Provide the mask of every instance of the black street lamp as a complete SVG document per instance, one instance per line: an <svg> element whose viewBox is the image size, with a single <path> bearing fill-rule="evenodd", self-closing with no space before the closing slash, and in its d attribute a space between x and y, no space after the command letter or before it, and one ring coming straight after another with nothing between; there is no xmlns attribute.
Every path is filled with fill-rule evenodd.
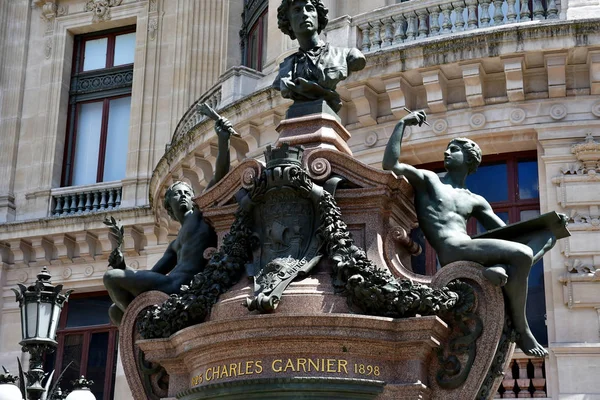
<svg viewBox="0 0 600 400"><path fill-rule="evenodd" d="M44 387L42 382L45 376L43 365L44 354L54 352L57 346L56 334L63 305L67 301L72 290L61 293L63 285L53 286L50 282L51 277L46 266L38 275L36 282L29 287L19 284L19 290L14 289L21 313L22 337L20 344L30 355L29 370L25 373L27 380L27 386L23 395L25 400L50 400L61 391L56 384L52 391L48 392L51 376ZM24 389L24 382L21 382L21 388Z"/></svg>

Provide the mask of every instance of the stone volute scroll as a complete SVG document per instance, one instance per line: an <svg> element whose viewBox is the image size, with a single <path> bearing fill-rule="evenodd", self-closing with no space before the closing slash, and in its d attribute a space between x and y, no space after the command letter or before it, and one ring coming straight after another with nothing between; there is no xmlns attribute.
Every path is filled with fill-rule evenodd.
<svg viewBox="0 0 600 400"><path fill-rule="evenodd" d="M436 174L399 163L401 139L407 126L425 124L426 114L412 111L397 124L386 149L382 171L355 160L346 142L351 137L336 114L341 104L334 87L349 74L363 68L367 59L356 49L339 49L322 42L318 35L327 22L327 11L321 0L283 0L278 10L279 28L299 42L300 50L282 62L275 83L283 96L295 100L277 129L280 138L264 152L264 162L254 159L243 160L231 168L218 162L215 184L189 204L185 186L174 187L182 204L170 198L165 204L180 222L176 211L200 213L198 225L213 229L216 251L201 251L209 258L171 292L152 285L151 291L124 305L123 346L126 373L136 377L135 400L153 398L156 394L188 400L215 398L232 399L330 398L387 400L400 398L469 399L493 399L516 342L528 355L543 356L545 351L530 333L522 311L526 293L526 278L532 263L555 244L556 240L568 234L562 217L554 212L519 225L505 227L483 198L464 189L464 179L482 158L478 145L467 139L453 139L443 156L449 177L442 182ZM420 275L410 270L411 257L422 250L408 235L417 224L423 229L444 267L433 277ZM236 131L213 110L203 109L216 123L220 149L227 149L229 137ZM464 226L469 215L477 216L489 231L485 241L467 236ZM426 197L434 191L457 209L439 209L435 216L426 212L436 199ZM112 274L119 275L124 261L116 257ZM177 239L185 247L185 219ZM483 242L494 245L481 252L476 245ZM117 308L121 292L112 291ZM159 278L169 280L168 270Z"/></svg>

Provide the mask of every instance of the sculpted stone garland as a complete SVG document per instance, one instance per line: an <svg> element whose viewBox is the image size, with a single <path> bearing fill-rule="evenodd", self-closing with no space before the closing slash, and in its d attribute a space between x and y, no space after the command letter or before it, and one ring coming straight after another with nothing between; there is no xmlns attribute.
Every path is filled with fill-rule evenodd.
<svg viewBox="0 0 600 400"><path fill-rule="evenodd" d="M348 297L349 303L367 314L398 318L419 315L436 315L452 309L457 303L459 295L447 288L436 289L406 280L396 280L389 271L377 268L373 262L367 258L365 252L355 245L345 223L341 217L341 212L332 195L325 192L321 202L321 215L322 221L319 233L323 238L329 258L334 261L334 287Z"/></svg>
<svg viewBox="0 0 600 400"><path fill-rule="evenodd" d="M182 286L180 294L174 294L162 305L155 306L144 313L138 322L138 329L143 338L165 338L186 327L203 322L220 295L225 292L239 280L244 270L244 266L250 257L250 231L247 227L248 215L239 209L229 234L225 237L221 249L214 254L205 269L194 277L189 286Z"/></svg>

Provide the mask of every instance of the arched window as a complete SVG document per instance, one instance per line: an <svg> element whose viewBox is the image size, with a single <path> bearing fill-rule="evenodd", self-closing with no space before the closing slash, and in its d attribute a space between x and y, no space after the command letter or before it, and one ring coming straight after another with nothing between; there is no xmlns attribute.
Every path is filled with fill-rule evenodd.
<svg viewBox="0 0 600 400"><path fill-rule="evenodd" d="M268 0L244 0L244 10L242 16L243 24L240 33L241 41L242 65L261 71L266 60L267 38L267 22Z"/></svg>

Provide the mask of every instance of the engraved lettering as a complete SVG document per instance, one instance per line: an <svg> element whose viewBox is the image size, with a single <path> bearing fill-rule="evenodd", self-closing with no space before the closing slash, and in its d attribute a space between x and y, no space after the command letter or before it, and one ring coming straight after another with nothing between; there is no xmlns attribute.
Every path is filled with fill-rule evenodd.
<svg viewBox="0 0 600 400"><path fill-rule="evenodd" d="M327 359L327 372L330 373L336 372L335 368L334 368L336 360L334 359Z"/></svg>
<svg viewBox="0 0 600 400"><path fill-rule="evenodd" d="M301 367L303 372L306 372L306 361L308 361L304 358L298 358L297 361L297 371L299 372Z"/></svg>
<svg viewBox="0 0 600 400"><path fill-rule="evenodd" d="M262 361L261 360L257 360L255 363L256 368L255 373L256 374L261 374L263 370L262 363Z"/></svg>
<svg viewBox="0 0 600 400"><path fill-rule="evenodd" d="M347 367L347 360L346 360L340 359L342 360L338 360L338 368L337 372L340 373L342 372L342 368L345 374L348 374Z"/></svg>
<svg viewBox="0 0 600 400"><path fill-rule="evenodd" d="M292 360L290 359L288 359L285 367L283 371L283 372L287 372L289 368L293 372L295 372L294 366Z"/></svg>

